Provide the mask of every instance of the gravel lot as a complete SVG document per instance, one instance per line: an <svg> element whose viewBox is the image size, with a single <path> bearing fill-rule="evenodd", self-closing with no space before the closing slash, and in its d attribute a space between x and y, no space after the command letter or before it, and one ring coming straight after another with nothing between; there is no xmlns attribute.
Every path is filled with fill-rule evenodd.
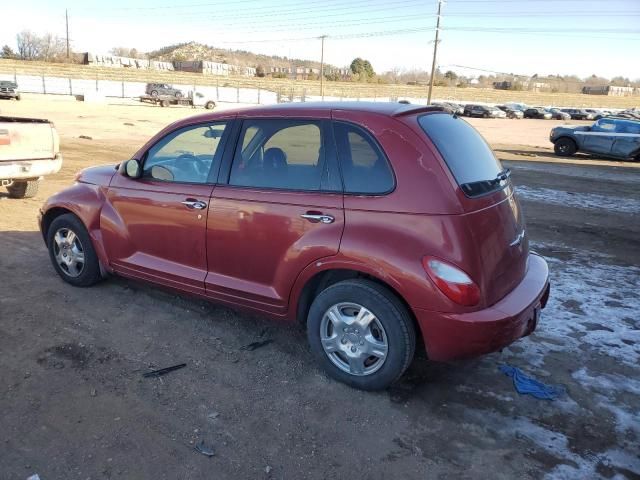
<svg viewBox="0 0 640 480"><path fill-rule="evenodd" d="M41 479L168 479L265 478L441 479L640 478L640 171L637 165L597 160L562 162L551 156L548 131L557 121L521 120L472 120L514 172L534 248L549 260L553 284L550 302L536 333L501 352L468 362L437 364L418 357L400 384L383 393L363 393L330 380L314 365L301 327L279 324L121 278L112 278L90 289L75 289L57 278L36 225L36 212L46 197L72 183L74 174L83 167L126 160L148 137L172 120L194 113L192 109L129 105L92 105L33 96L21 102L0 102L0 114L51 118L59 129L65 163L62 172L45 180L36 199L13 200L0 193L0 386L0 479L23 479L37 472ZM497 366L511 363L544 382L564 385L567 395L553 403L518 395ZM142 378L146 370L185 362L188 367L159 378ZM216 455L208 459L193 449L200 440L213 447ZM274 342L256 351L240 350L242 346L266 338Z"/></svg>

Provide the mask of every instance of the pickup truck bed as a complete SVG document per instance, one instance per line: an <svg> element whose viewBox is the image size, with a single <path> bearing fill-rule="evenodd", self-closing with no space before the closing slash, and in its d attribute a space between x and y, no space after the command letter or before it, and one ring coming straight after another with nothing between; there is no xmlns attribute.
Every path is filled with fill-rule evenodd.
<svg viewBox="0 0 640 480"><path fill-rule="evenodd" d="M0 185L7 187L11 197L17 198L32 197L37 193L38 185L43 176L58 172L62 165L62 157L59 151L59 138L53 124L47 120L41 119L0 116Z"/></svg>

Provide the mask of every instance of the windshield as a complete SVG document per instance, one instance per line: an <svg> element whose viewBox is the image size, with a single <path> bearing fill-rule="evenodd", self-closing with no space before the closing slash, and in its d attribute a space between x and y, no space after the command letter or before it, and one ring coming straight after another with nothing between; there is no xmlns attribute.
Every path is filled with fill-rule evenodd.
<svg viewBox="0 0 640 480"><path fill-rule="evenodd" d="M484 138L466 121L456 116L447 114L427 114L419 117L419 123L423 130L432 141L443 158L458 183L466 194L472 197L487 193L502 188L500 182L495 180L504 169Z"/></svg>

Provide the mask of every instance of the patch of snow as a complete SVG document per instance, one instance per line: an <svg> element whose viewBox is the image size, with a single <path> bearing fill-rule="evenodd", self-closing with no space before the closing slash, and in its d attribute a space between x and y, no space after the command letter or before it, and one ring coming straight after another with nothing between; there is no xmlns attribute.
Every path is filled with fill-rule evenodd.
<svg viewBox="0 0 640 480"><path fill-rule="evenodd" d="M551 295L535 333L515 344L524 349L525 353L517 354L518 358L526 358L533 365L539 367L544 364L544 359L550 352L571 351L579 355L585 346L599 353L613 358L623 364L637 369L640 362L640 295L640 268L633 266L619 266L599 263L597 257L581 252L575 252L572 260L561 260L550 257L546 258L550 268Z"/></svg>
<svg viewBox="0 0 640 480"><path fill-rule="evenodd" d="M631 198L620 197L588 193L576 193L544 188L521 186L516 186L516 192L518 197L526 200L564 206L591 209L607 210L630 214L636 214L640 213L640 202Z"/></svg>

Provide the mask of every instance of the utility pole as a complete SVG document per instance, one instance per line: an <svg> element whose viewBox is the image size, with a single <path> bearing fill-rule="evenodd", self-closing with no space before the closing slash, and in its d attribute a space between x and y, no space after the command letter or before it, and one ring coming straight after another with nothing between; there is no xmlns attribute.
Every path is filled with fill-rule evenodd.
<svg viewBox="0 0 640 480"><path fill-rule="evenodd" d="M68 60L70 56L69 33L68 11L69 10L65 9L65 13L66 33L66 56Z"/></svg>
<svg viewBox="0 0 640 480"><path fill-rule="evenodd" d="M324 91L323 87L324 71L324 41L327 36L328 35L323 35L319 37L321 40L321 58L320 79L320 86L321 100L324 101Z"/></svg>
<svg viewBox="0 0 640 480"><path fill-rule="evenodd" d="M436 26L435 39L433 53L432 66L430 79L430 83L428 93L428 105L431 105L432 92L434 81L436 67L436 63L437 51L439 40L440 23L441 15L441 9L443 0L438 0L437 21Z"/></svg>

